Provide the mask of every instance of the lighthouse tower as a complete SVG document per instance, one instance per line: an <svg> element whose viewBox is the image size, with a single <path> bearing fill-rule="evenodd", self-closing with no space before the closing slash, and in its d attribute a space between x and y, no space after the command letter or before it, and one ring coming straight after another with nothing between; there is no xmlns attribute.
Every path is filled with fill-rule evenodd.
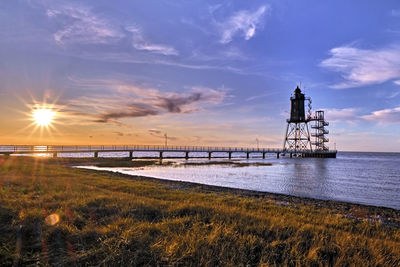
<svg viewBox="0 0 400 267"><path fill-rule="evenodd" d="M296 153L301 151L308 150L312 151L312 145L308 123L309 123L311 119L310 114L306 117L305 107L304 105L306 100L310 101L310 99L305 97L300 88L297 86L294 92L294 95L290 98L291 104L290 118L287 120L287 124L286 131L283 148L283 152L289 150Z"/></svg>

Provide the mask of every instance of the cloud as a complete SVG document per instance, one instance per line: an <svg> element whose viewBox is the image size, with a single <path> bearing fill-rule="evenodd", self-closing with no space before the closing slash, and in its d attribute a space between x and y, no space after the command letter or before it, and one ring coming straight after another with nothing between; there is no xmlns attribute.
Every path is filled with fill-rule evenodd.
<svg viewBox="0 0 400 267"><path fill-rule="evenodd" d="M115 119L143 117L148 116L161 114L166 112L169 113L190 113L199 109L196 104L199 103L211 102L221 95L212 93L214 94L195 92L194 93L179 95L174 93L165 95L160 94L154 98L146 97L144 102L148 102L148 104L142 103L132 103L125 105L121 110L119 105L118 110L110 110L100 115L96 122L108 122Z"/></svg>
<svg viewBox="0 0 400 267"><path fill-rule="evenodd" d="M102 114L98 115L99 118L94 122L106 123L104 122L108 122L111 120L115 120L123 118L130 118L143 117L151 115L155 115L159 114L159 112L151 107L145 105L133 103L124 106L123 109L119 109L108 111Z"/></svg>
<svg viewBox="0 0 400 267"><path fill-rule="evenodd" d="M196 102L201 100L203 94L199 93L195 93L190 95L186 96L160 97L159 99L160 103L159 102L158 107L162 108L172 113L181 113L182 111L182 107L189 104Z"/></svg>
<svg viewBox="0 0 400 267"><path fill-rule="evenodd" d="M194 49L191 53L190 59L193 59L197 61L225 61L225 62L229 60L236 61L245 61L250 59L249 57L238 48L233 46L228 46L230 47L226 47L222 50L216 50L212 48L209 47L205 49Z"/></svg>
<svg viewBox="0 0 400 267"><path fill-rule="evenodd" d="M375 111L368 115L363 116L362 118L363 118L370 121L376 122L379 124L395 124L400 123L400 107L395 107L397 108L390 109L386 109Z"/></svg>
<svg viewBox="0 0 400 267"><path fill-rule="evenodd" d="M246 101L259 100L257 99L268 97L272 95L272 93L264 93L264 94L249 96L251 97L246 98Z"/></svg>
<svg viewBox="0 0 400 267"><path fill-rule="evenodd" d="M124 136L124 133L116 131L112 133L114 133L114 134L120 137Z"/></svg>
<svg viewBox="0 0 400 267"><path fill-rule="evenodd" d="M397 17L400 17L400 9L395 9L391 10L391 14L390 12L391 16Z"/></svg>
<svg viewBox="0 0 400 267"><path fill-rule="evenodd" d="M135 49L147 51L164 55L179 55L178 51L174 48L170 46L159 44L153 44L146 40L141 32L141 30L136 27L130 26L129 26L125 29L132 34L132 45Z"/></svg>
<svg viewBox="0 0 400 267"><path fill-rule="evenodd" d="M208 6L208 12L211 14L215 13L214 12L222 7L222 4L214 4L216 5L212 5Z"/></svg>
<svg viewBox="0 0 400 267"><path fill-rule="evenodd" d="M345 108L341 109L324 109L325 113L325 116L328 122L341 122L354 123L360 119L359 115L358 114L358 109L354 108Z"/></svg>
<svg viewBox="0 0 400 267"><path fill-rule="evenodd" d="M400 78L400 46L394 46L386 48L373 50L361 49L349 46L342 46L330 50L331 57L322 61L320 66L336 72L340 73L344 80L343 82L331 86L331 87L340 89L345 88L349 88L381 83L392 79L396 79Z"/></svg>
<svg viewBox="0 0 400 267"><path fill-rule="evenodd" d="M398 91L393 92L388 96L386 97L390 99L397 97L399 94L400 96L400 90L396 90Z"/></svg>
<svg viewBox="0 0 400 267"><path fill-rule="evenodd" d="M165 55L179 55L178 51L173 47L161 44L155 44L146 39L140 29L136 26L120 25L106 18L93 13L90 8L83 6L68 6L67 5L48 8L47 11L47 16L57 21L57 23L62 25L61 29L56 32L53 36L56 43L60 45L71 44L111 44L121 42L129 38L133 47L138 50L150 52Z"/></svg>
<svg viewBox="0 0 400 267"><path fill-rule="evenodd" d="M262 20L266 11L270 10L270 6L264 5L253 12L246 10L242 10L237 12L226 21L220 24L220 27L222 32L222 36L220 40L221 44L226 44L232 41L233 37L237 34L241 34L245 40L251 39L255 34L257 27L262 27Z"/></svg>
<svg viewBox="0 0 400 267"><path fill-rule="evenodd" d="M172 47L167 46L163 45L152 44L144 43L134 43L133 45L135 49L149 51L155 53L166 55L177 55L179 54L177 50Z"/></svg>
<svg viewBox="0 0 400 267"><path fill-rule="evenodd" d="M196 88L194 93L184 95L180 95L174 94L167 96L159 96L156 101L159 102L155 105L171 113L188 113L192 112L196 110L191 107L191 105L197 102L206 102L216 104L220 103L225 97L225 93L217 91L210 89L204 88L204 90L200 88Z"/></svg>
<svg viewBox="0 0 400 267"><path fill-rule="evenodd" d="M124 37L121 31L111 25L104 19L102 19L92 13L88 8L81 6L62 6L55 8L51 8L47 10L47 16L50 18L59 18L63 28L57 31L53 36L55 41L59 44L73 43L96 44L100 43L104 44L114 42Z"/></svg>
<svg viewBox="0 0 400 267"><path fill-rule="evenodd" d="M179 68L197 70L214 70L233 73L234 74L246 76L251 76L270 77L270 75L258 70L254 71L248 69L233 67L226 64L226 62L223 64L202 64L182 63L177 61L160 59L149 58L145 59L141 59L133 55L126 53L121 52L119 53L96 53L91 52L87 53L80 53L80 57L90 60L105 62L110 62L129 63L133 64L154 65L169 66Z"/></svg>
<svg viewBox="0 0 400 267"><path fill-rule="evenodd" d="M168 113L190 113L201 110L211 105L215 105L221 103L226 97L226 90L215 90L204 87L192 87L186 93L166 92L162 92L158 90L138 87L124 84L121 85L110 82L103 85L109 88L107 94L94 94L70 100L67 104L70 110L69 113L81 117L93 122L100 123L106 123L110 122L119 123L119 119L142 117L160 115ZM92 85L98 84L94 81L85 81L89 84ZM84 81L83 86L87 86Z"/></svg>
<svg viewBox="0 0 400 267"><path fill-rule="evenodd" d="M158 135L162 134L162 131L154 129L149 129L148 132L152 135Z"/></svg>
<svg viewBox="0 0 400 267"><path fill-rule="evenodd" d="M168 140L175 141L179 139L179 138L168 135L166 132L160 130L154 129L149 129L148 131L150 135L155 137L165 139L167 137Z"/></svg>

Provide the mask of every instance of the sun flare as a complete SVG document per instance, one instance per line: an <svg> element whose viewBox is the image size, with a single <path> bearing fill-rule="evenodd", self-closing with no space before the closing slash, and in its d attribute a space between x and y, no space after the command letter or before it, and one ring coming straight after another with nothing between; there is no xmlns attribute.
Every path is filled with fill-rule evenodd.
<svg viewBox="0 0 400 267"><path fill-rule="evenodd" d="M26 111L18 110L21 115L25 121L30 121L24 128L20 129L21 133L25 132L29 132L27 138L31 138L32 136L36 136L36 138L48 137L52 137L54 133L61 134L57 129L57 125L60 125L60 120L65 119L65 114L63 111L64 106L57 104L58 97L53 97L52 102L48 103L49 98L49 94L46 94L42 101L37 101L31 94L31 100L27 101L22 98L19 98L26 108Z"/></svg>
<svg viewBox="0 0 400 267"><path fill-rule="evenodd" d="M54 118L55 114L55 112L50 109L44 108L39 108L41 109L37 109L33 110L33 114L32 115L35 122L38 126L50 126Z"/></svg>

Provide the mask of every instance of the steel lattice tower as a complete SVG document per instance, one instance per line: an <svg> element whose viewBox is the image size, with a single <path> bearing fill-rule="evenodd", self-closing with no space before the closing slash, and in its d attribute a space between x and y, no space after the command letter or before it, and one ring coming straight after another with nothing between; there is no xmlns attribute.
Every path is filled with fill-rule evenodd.
<svg viewBox="0 0 400 267"><path fill-rule="evenodd" d="M283 148L284 151L290 150L294 152L308 150L312 150L312 146L309 128L307 123L311 120L310 115L306 118L305 110L304 105L305 100L311 100L305 96L297 85L293 97L290 98L291 102L291 108L290 119L287 120L287 124L286 131Z"/></svg>

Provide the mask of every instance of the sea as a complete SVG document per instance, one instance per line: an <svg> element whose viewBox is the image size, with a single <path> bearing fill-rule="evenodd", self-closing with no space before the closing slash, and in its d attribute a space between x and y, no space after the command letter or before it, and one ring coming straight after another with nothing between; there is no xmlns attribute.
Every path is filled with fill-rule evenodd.
<svg viewBox="0 0 400 267"><path fill-rule="evenodd" d="M91 166L83 166L87 168L112 171L130 175L144 176L169 180L191 182L203 184L284 194L326 200L333 200L391 208L400 209L400 153L339 152L336 158L297 158L281 157L277 159L275 153L264 159L256 158L245 159L241 158L232 158L233 163L251 163L249 164L184 164L189 163L217 163L228 159L203 159L199 158L186 160L180 159L167 159L172 164L158 165L136 168L102 168ZM113 156L104 154L103 157Z"/></svg>

